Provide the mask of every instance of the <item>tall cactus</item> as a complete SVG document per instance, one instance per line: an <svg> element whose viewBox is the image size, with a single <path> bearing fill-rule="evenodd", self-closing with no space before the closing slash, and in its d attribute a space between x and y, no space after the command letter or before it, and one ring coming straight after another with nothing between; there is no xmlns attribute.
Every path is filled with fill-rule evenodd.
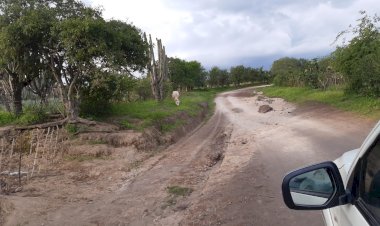
<svg viewBox="0 0 380 226"><path fill-rule="evenodd" d="M144 34L144 38L145 42L149 45L149 50L148 48L147 55L149 56L149 60L147 64L148 74L148 75L151 79L151 86L154 97L157 101L162 101L164 98L164 83L168 73L168 65L167 67L168 60L165 52L165 48L162 44L161 40L156 38L157 42L157 49L158 59L156 62L155 58L152 40L151 35L149 35L149 44L145 33Z"/></svg>

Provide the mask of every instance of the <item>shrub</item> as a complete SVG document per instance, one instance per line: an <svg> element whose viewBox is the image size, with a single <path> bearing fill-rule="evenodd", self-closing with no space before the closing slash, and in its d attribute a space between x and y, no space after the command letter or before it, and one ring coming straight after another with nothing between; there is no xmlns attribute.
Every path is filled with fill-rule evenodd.
<svg viewBox="0 0 380 226"><path fill-rule="evenodd" d="M349 42L348 44L338 47L334 54L336 60L335 67L346 76L348 83L346 91L349 93L353 93L366 96L380 97L380 32L378 27L380 19L378 16L371 17L366 14L366 12L360 12L364 16L357 21L360 23L346 31L342 32L338 37L339 38L341 34L349 33L354 36Z"/></svg>
<svg viewBox="0 0 380 226"><path fill-rule="evenodd" d="M90 116L100 116L109 114L110 112L111 103L114 101L119 101L125 99L129 99L129 95L136 83L135 79L126 75L110 75L98 74L89 82L89 86L82 89L82 101L80 107L80 111L81 115Z"/></svg>
<svg viewBox="0 0 380 226"><path fill-rule="evenodd" d="M153 97L152 91L151 88L150 79L146 77L144 78L142 78L138 79L136 85L134 89L140 100L146 100Z"/></svg>

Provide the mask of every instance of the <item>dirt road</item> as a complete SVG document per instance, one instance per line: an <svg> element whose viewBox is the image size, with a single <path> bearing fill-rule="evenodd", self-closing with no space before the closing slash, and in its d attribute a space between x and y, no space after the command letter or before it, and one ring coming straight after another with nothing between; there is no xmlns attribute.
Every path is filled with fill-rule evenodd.
<svg viewBox="0 0 380 226"><path fill-rule="evenodd" d="M268 99L252 95L253 88L223 93L216 98L216 112L211 119L174 145L144 162L141 166L131 171L121 188L101 195L89 201L68 203L62 206L51 205L50 209L42 214L34 214L25 210L23 217L18 217L16 212L9 217L8 225L24 224L29 225L323 225L321 212L304 212L288 210L283 204L280 187L284 174L292 169L325 160L333 160L346 151L359 147L362 141L374 124L373 122L317 104L312 104L299 108L280 99ZM258 107L267 103L275 109L265 114L258 113ZM170 188L185 188L186 194L171 192ZM29 199L29 210L42 203L32 204L33 199Z"/></svg>

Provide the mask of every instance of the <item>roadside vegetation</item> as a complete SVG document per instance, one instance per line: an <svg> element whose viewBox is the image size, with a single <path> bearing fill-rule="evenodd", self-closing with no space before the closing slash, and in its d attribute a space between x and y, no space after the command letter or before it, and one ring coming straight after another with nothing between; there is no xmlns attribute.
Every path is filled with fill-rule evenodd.
<svg viewBox="0 0 380 226"><path fill-rule="evenodd" d="M245 67L241 65L228 69L221 69L216 66L207 71L200 62L184 60L166 56L161 40L157 39L157 45L153 43L150 35L146 35L143 31L129 22L104 19L101 8L93 8L80 1L72 0L63 1L59 0L15 0L0 2L0 126L9 125L29 125L60 120L70 123L86 123L83 118L101 120L114 116L127 118L122 122L125 127L142 128L179 111L185 111L192 115L197 111L199 102L210 102L213 92L189 92L195 90L207 90L211 88L230 87L238 87L248 84L268 82L271 74L262 68ZM173 90L180 91L182 104L178 107L173 106L169 98ZM142 120L142 125L136 126L132 119ZM152 48L157 46L157 51ZM155 51L159 56L154 56Z"/></svg>
<svg viewBox="0 0 380 226"><path fill-rule="evenodd" d="M270 71L273 78L274 87L264 89L265 95L285 98L286 100L301 103L308 101L316 101L334 106L344 110L355 112L363 115L379 119L380 117L380 38L379 23L380 19L377 15L373 16L369 16L364 11L360 13L362 17L357 20L357 25L339 33L336 39L335 43L344 40L337 47L335 51L328 56L317 58L311 60L286 57L276 60L273 64ZM349 41L345 42L345 35L354 37Z"/></svg>
<svg viewBox="0 0 380 226"><path fill-rule="evenodd" d="M110 121L118 124L126 129L142 130L148 127L155 126L163 132L168 132L187 122L181 120L178 116L179 114L183 113L191 117L195 117L205 110L210 114L212 113L215 105L214 100L215 97L218 93L229 90L234 89L234 87L225 87L223 88L201 89L186 92L180 97L181 101L180 105L176 106L173 100L169 96L160 102L150 99L144 101L126 102L115 103L111 105L109 113L98 118L96 120L106 121ZM175 123L168 124L164 121L169 118L177 118Z"/></svg>
<svg viewBox="0 0 380 226"><path fill-rule="evenodd" d="M142 129L152 125L156 122L182 111L194 116L199 110L199 103L211 101L218 89L273 82L278 87L292 87L310 89L310 93L326 92L323 96L328 103L340 98L357 100L363 102L368 99L371 106L376 107L376 98L380 98L380 38L378 26L379 16L370 17L364 12L356 25L338 34L336 43L347 35L354 38L348 42L340 44L330 56L309 60L286 57L275 61L270 71L239 65L226 69L215 66L208 70L198 61L189 61L173 57L166 57L161 40L157 40L160 61L154 62L153 43L142 30L128 22L104 19L101 9L91 7L79 1L69 0L64 4L59 0L17 0L0 2L0 83L0 126L9 125L29 125L66 119L71 123L76 123L83 118L105 121L113 118L125 128ZM177 108L169 98L173 89L181 92L181 105ZM352 107L362 112L361 106L352 103ZM342 88L335 91L335 87Z"/></svg>
<svg viewBox="0 0 380 226"><path fill-rule="evenodd" d="M266 96L273 97L280 97L290 102L294 102L300 104L304 104L310 102L318 102L330 105L346 111L354 112L364 116L367 116L371 118L378 119L380 118L380 98L368 97L359 95L351 94L346 94L343 89L331 89L323 91L322 90L306 88L298 87L267 87L262 89Z"/></svg>

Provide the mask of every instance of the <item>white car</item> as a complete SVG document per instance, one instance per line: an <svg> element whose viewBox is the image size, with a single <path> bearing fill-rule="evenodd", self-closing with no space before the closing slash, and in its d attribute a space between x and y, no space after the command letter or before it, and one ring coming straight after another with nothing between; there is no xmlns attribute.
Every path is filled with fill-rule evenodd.
<svg viewBox="0 0 380 226"><path fill-rule="evenodd" d="M347 226L351 225L355 226L380 225L380 120L368 136L360 148L347 152L333 162L325 162L300 169L292 172L285 176L282 185L282 191L285 204L291 209L302 210L323 210L324 219L327 226Z"/></svg>

